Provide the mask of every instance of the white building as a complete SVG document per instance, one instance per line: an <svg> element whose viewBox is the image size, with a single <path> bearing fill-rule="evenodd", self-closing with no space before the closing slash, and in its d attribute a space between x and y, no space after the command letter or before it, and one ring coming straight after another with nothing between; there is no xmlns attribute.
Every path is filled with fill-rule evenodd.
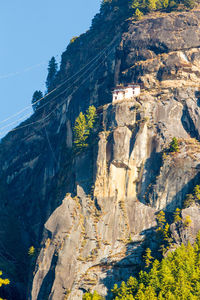
<svg viewBox="0 0 200 300"><path fill-rule="evenodd" d="M140 95L140 86L138 85L130 84L126 86L116 86L112 93L113 97L113 98L112 102L116 102L116 101L132 99L134 97L136 97Z"/></svg>

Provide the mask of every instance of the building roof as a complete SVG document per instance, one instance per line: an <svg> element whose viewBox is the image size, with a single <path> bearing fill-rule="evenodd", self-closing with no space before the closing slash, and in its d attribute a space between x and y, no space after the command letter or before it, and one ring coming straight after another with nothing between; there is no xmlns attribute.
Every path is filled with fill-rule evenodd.
<svg viewBox="0 0 200 300"><path fill-rule="evenodd" d="M135 88L139 87L140 89L140 85L138 84L139 85L135 84L129 84L125 86L119 85L117 85L112 91L112 93L119 92L125 90L127 88L131 88L129 87L134 88Z"/></svg>

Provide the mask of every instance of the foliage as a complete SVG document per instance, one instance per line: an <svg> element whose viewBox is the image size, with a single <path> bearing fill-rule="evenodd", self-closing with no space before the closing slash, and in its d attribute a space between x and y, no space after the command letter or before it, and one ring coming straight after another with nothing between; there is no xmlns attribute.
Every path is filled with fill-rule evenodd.
<svg viewBox="0 0 200 300"><path fill-rule="evenodd" d="M135 12L135 15L138 20L140 20L142 18L143 14L139 9L138 7Z"/></svg>
<svg viewBox="0 0 200 300"><path fill-rule="evenodd" d="M33 257L35 254L35 247L33 246L31 246L28 251L28 255Z"/></svg>
<svg viewBox="0 0 200 300"><path fill-rule="evenodd" d="M94 106L90 106L84 115L81 111L78 117L76 118L74 128L74 144L75 150L79 152L79 151L84 149L88 147L89 143L89 138L92 133L93 133L96 121L96 117L97 117L96 113L96 109Z"/></svg>
<svg viewBox="0 0 200 300"><path fill-rule="evenodd" d="M55 80L57 72L58 67L57 64L55 57L53 56L49 62L48 67L48 73L46 81L46 85L48 92L53 88L53 81Z"/></svg>
<svg viewBox="0 0 200 300"><path fill-rule="evenodd" d="M162 211L161 211L157 214L156 218L158 226L157 227L156 231L158 235L158 240L160 240L160 250L161 250L163 254L168 250L171 243L172 242L170 228L169 224L166 222L165 213Z"/></svg>
<svg viewBox="0 0 200 300"><path fill-rule="evenodd" d="M194 189L194 196L196 201L199 201L200 199L200 185L196 185Z"/></svg>
<svg viewBox="0 0 200 300"><path fill-rule="evenodd" d="M71 37L70 44L74 43L77 38L78 40L78 36L76 36L72 38Z"/></svg>
<svg viewBox="0 0 200 300"><path fill-rule="evenodd" d="M184 0L183 3L187 8L191 8L191 9L195 7L195 3L197 3L193 0Z"/></svg>
<svg viewBox="0 0 200 300"><path fill-rule="evenodd" d="M82 299L85 300L101 300L104 298L102 297L101 297L95 290L93 294L91 293L85 293Z"/></svg>
<svg viewBox="0 0 200 300"><path fill-rule="evenodd" d="M195 198L193 194L188 194L187 193L186 198L184 201L183 207L185 208L189 207L193 204L195 203Z"/></svg>
<svg viewBox="0 0 200 300"><path fill-rule="evenodd" d="M151 255L151 249L149 248L147 248L145 252L145 254L143 258L144 258L145 263L145 267L148 268L149 268L150 264L151 265L153 257Z"/></svg>
<svg viewBox="0 0 200 300"><path fill-rule="evenodd" d="M177 138L175 137L174 136L170 144L169 151L170 152L178 152L179 151L179 147Z"/></svg>
<svg viewBox="0 0 200 300"><path fill-rule="evenodd" d="M190 216L187 215L183 223L183 224L185 227L189 227L190 226L192 221L191 220Z"/></svg>
<svg viewBox="0 0 200 300"><path fill-rule="evenodd" d="M150 270L148 271L140 271L138 278L130 277L126 284L124 281L119 288L115 283L113 290L113 299L117 300L121 299L138 300L148 299L150 300L157 299L161 300L168 299L166 300L200 299L200 234L198 234L196 241L193 247L189 242L187 246L182 245L173 252L171 252L160 262L157 260L154 261Z"/></svg>
<svg viewBox="0 0 200 300"><path fill-rule="evenodd" d="M2 273L4 272L0 271L0 287L2 287L4 285L9 285L10 284L10 280L6 278L7 279L3 279L1 276L4 274ZM7 300L5 299L4 299L0 298L0 300Z"/></svg>
<svg viewBox="0 0 200 300"><path fill-rule="evenodd" d="M131 0L129 6L134 12L134 16L137 18L136 10L140 10L138 11L141 12L140 18L143 14L146 14L150 12L163 10L165 11L169 11L178 7L179 3L180 4L187 9L189 8L190 9L194 7L196 5L197 1L193 0Z"/></svg>
<svg viewBox="0 0 200 300"><path fill-rule="evenodd" d="M181 210L178 208L177 208L173 215L174 217L174 223L180 222L182 219L180 215L181 214Z"/></svg>
<svg viewBox="0 0 200 300"><path fill-rule="evenodd" d="M183 207L185 208L189 207L196 202L197 203L199 203L200 201L200 185L196 185L194 188L193 193L191 194L187 194L185 199L184 202Z"/></svg>
<svg viewBox="0 0 200 300"><path fill-rule="evenodd" d="M43 99L43 94L40 90L36 90L33 95L32 98L32 105L34 112L37 110L41 103L42 97Z"/></svg>

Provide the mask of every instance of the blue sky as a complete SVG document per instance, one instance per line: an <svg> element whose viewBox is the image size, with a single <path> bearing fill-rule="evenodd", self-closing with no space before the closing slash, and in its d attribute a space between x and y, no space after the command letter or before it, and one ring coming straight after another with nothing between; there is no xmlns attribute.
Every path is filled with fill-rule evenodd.
<svg viewBox="0 0 200 300"><path fill-rule="evenodd" d="M0 101L1 105L0 116L0 139L5 131L16 126L16 123L11 124L10 127L4 127L16 120L16 117L2 123L5 119L19 111L30 104L33 92L38 89L45 90L45 83L47 72L48 61L54 55L59 63L62 52L66 49L68 43L73 36L77 36L89 29L93 17L99 10L101 0L16 0L7 0L0 3L0 34L1 38L0 53ZM30 109L17 116L22 118L31 111Z"/></svg>

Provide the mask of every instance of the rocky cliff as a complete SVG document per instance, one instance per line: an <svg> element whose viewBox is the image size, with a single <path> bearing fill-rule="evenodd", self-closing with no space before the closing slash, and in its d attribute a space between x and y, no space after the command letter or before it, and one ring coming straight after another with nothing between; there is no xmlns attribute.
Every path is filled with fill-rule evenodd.
<svg viewBox="0 0 200 300"><path fill-rule="evenodd" d="M182 208L185 197L199 183L200 133L199 83L200 47L200 11L196 9L192 11L150 15L136 22L126 18L117 10L98 16L96 25L70 45L62 56L61 68L55 83L57 87L65 80L76 74L77 70L82 70L77 77L48 98L48 102L17 130L7 135L0 144L0 218L2 226L0 254L0 268L6 271L13 282L7 296L10 299L81 299L84 292L88 290L96 290L105 296L113 284L125 280L140 267L144 250L150 243L152 249L156 248L156 241L152 234L156 224L155 218L158 211L162 209L170 215L177 207ZM92 104L97 107L99 123L97 138L87 150L75 156L72 149L72 135L75 118ZM141 96L126 102L111 103L111 89L116 83L134 81L142 85ZM194 206L182 211L183 219L188 214L193 222L187 232L177 233L176 228L172 228L174 240L177 244L193 238L200 227L199 206ZM163 156L163 150L167 148L174 135L179 141L180 152ZM31 262L27 255L28 249L32 244L38 250L36 263ZM100 55L91 63L98 48Z"/></svg>

